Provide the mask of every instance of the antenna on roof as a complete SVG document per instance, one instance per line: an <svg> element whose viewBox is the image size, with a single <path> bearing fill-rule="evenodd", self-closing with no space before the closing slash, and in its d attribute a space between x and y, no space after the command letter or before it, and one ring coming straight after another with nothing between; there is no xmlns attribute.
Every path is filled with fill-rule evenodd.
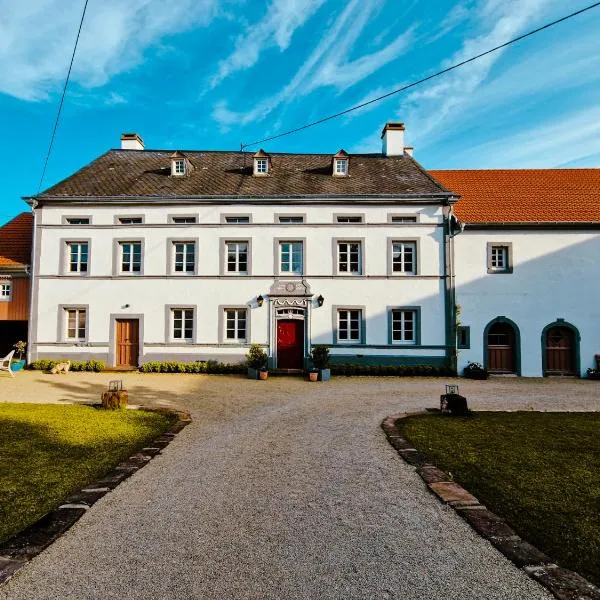
<svg viewBox="0 0 600 600"><path fill-rule="evenodd" d="M244 172L246 167L245 161L246 155L243 150L244 146L243 142L240 142L240 153L242 154L243 160L243 166L242 168Z"/></svg>

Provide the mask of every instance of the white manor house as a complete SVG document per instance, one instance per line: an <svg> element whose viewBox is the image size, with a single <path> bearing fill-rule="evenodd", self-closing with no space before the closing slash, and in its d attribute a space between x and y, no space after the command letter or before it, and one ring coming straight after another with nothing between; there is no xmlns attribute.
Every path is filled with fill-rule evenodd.
<svg viewBox="0 0 600 600"><path fill-rule="evenodd" d="M137 134L123 134L121 149L112 149L62 182L27 200L34 213L33 265L29 335L29 359L47 358L100 359L112 366L133 366L156 360L240 362L253 342L264 346L273 369L306 369L313 344L328 344L333 363L447 366L461 370L470 360L484 363L492 372L530 376L583 374L600 352L600 170L427 171L413 159L402 123L388 123L383 130L381 154L295 154L256 152L147 150Z"/></svg>

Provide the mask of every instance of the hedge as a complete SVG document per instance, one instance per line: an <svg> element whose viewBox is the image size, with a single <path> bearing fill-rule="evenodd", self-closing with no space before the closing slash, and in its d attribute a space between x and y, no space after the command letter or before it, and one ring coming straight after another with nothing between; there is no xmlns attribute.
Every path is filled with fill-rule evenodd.
<svg viewBox="0 0 600 600"><path fill-rule="evenodd" d="M87 361L71 361L70 371L87 371L100 372L106 369L106 365L103 361L93 360L89 360ZM35 370L50 371L57 363L66 362L66 360L58 359L40 359L29 364L27 368Z"/></svg>
<svg viewBox="0 0 600 600"><path fill-rule="evenodd" d="M216 361L210 360L208 361L196 361L191 363L170 361L163 362L157 361L153 361L142 364L139 370L144 373L182 373L205 374L242 374L247 372L247 367L246 363L234 364L220 363Z"/></svg>
<svg viewBox="0 0 600 600"><path fill-rule="evenodd" d="M353 364L338 364L330 366L332 375L343 376L429 376L433 377L438 376L448 376L455 377L456 373L448 367L442 367L427 365L377 365L369 366Z"/></svg>

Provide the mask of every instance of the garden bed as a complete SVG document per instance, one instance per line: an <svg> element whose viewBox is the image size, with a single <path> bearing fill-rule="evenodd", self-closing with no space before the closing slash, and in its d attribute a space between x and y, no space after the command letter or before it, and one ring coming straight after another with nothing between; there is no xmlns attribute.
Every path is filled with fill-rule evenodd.
<svg viewBox="0 0 600 600"><path fill-rule="evenodd" d="M575 570L596 584L600 585L600 522L598 518L600 495L600 413L478 412L471 418L454 418L438 415L419 415L396 421L400 433L420 451L428 455L437 466L452 474L453 478L493 511L505 519L523 538L549 555L562 566Z"/></svg>

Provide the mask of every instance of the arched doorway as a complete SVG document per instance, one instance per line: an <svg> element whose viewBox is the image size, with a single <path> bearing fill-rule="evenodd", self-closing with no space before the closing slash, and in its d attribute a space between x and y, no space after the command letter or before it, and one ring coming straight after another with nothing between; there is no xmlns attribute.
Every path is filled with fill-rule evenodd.
<svg viewBox="0 0 600 600"><path fill-rule="evenodd" d="M563 322L557 322L545 328L542 335L543 366L544 376L571 376L578 375L578 344L579 338L577 330L572 326Z"/></svg>
<svg viewBox="0 0 600 600"><path fill-rule="evenodd" d="M497 318L486 327L484 335L484 339L486 356L485 365L490 373L503 374L520 374L519 335L518 329L514 323L508 319L504 318Z"/></svg>

